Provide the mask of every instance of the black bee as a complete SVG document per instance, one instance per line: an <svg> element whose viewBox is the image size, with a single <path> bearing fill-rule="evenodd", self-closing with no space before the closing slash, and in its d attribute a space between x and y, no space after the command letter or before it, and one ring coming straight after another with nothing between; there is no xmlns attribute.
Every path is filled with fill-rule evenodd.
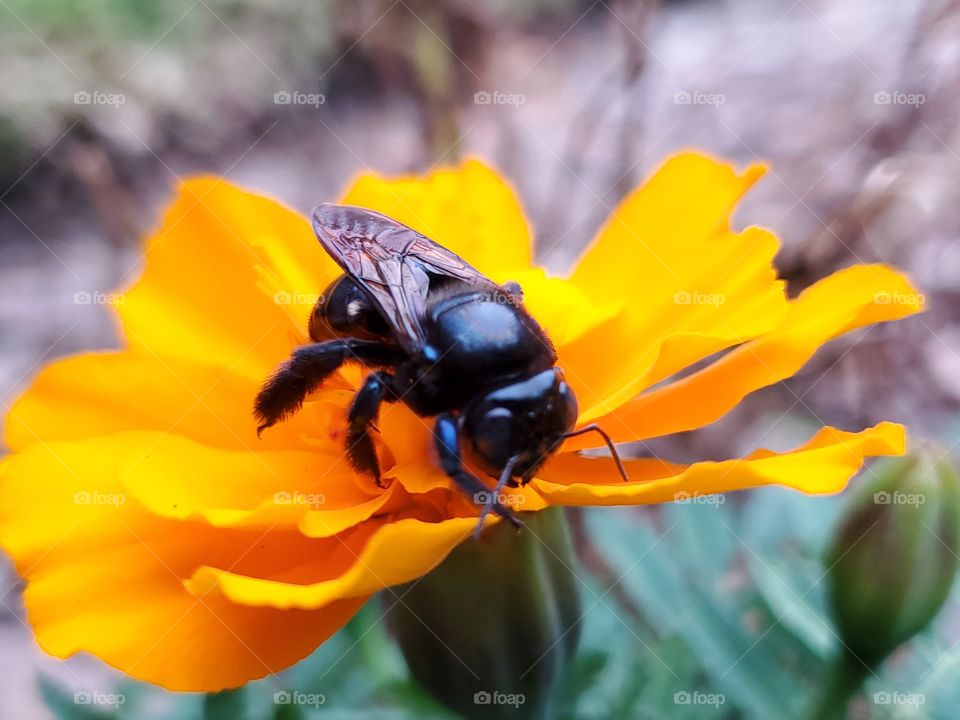
<svg viewBox="0 0 960 720"><path fill-rule="evenodd" d="M463 491L485 506L480 522L491 509L518 527L522 524L498 499L504 485L526 484L563 439L589 431L601 433L625 479L625 472L611 440L595 424L572 432L578 415L577 400L556 364L557 356L548 336L522 306L522 290L514 283L498 286L452 252L383 214L356 207L321 204L312 211L313 227L323 248L345 271L322 295L311 314L308 331L313 344L298 347L266 382L254 402L259 433L298 410L306 397L347 360L372 368L348 411L347 454L353 466L381 483L379 463L370 435L382 402L403 402L421 417L436 417L432 433L442 468ZM461 438L475 464L498 481L493 492L463 465Z"/></svg>

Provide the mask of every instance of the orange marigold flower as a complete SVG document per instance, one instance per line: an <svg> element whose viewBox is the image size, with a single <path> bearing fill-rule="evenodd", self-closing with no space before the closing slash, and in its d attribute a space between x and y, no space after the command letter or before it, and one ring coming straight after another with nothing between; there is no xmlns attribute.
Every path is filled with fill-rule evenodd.
<svg viewBox="0 0 960 720"><path fill-rule="evenodd" d="M185 181L147 249L145 275L115 303L127 347L69 357L47 366L8 414L4 440L13 452L0 463L0 541L26 580L25 603L40 646L60 658L85 650L133 676L177 690L216 690L264 676L302 659L345 623L374 592L424 575L472 533L480 509L449 482L431 457L429 426L400 403L383 409L378 442L386 489L354 473L343 459L345 409L362 376L359 368L346 368L312 396L301 412L258 438L250 405L264 379L306 338L307 319L318 293L341 272L319 247L307 219L269 199L241 190L220 178ZM421 178L386 179L373 174L359 176L341 199L394 217L459 254L496 282L518 281L527 307L551 337L580 404L579 425L599 421L618 443L695 429L721 417L749 393L793 375L824 342L857 327L918 312L923 300L900 273L880 264L841 270L789 300L772 264L779 241L760 227L733 231L728 220L739 198L764 172L758 165L741 171L691 152L674 157L621 203L568 277L551 277L531 261L531 233L514 193L495 171L475 159ZM761 450L746 458L681 465L655 459L627 460L631 482L622 482L611 458L580 455L597 437L572 437L527 487L509 490L512 508L532 512L553 505L617 505L665 502L677 497L780 484L808 493L837 493L868 456L903 454L906 434L900 425L884 423L856 433L825 427L804 445L782 454ZM674 382L663 382L697 361L729 348L720 359Z"/></svg>

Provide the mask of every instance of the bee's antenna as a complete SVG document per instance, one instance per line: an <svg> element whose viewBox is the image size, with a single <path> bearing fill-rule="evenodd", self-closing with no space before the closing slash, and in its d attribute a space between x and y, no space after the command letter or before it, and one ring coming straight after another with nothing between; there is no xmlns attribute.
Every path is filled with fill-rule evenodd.
<svg viewBox="0 0 960 720"><path fill-rule="evenodd" d="M629 482L629 478L624 465L614 443L604 430L598 424L592 424L577 430L563 434L560 439L564 439L581 435L590 432L596 432L603 438L612 455L623 481Z"/></svg>

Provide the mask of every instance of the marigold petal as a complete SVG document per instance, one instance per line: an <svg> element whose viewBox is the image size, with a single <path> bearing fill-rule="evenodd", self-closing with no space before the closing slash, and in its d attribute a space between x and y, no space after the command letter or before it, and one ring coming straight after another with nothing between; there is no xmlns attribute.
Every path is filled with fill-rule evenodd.
<svg viewBox="0 0 960 720"><path fill-rule="evenodd" d="M388 473L388 477L400 483L407 492L419 498L437 490L446 490L452 498L461 502L455 503L464 510L454 514L461 515L479 515L484 498L472 498L465 493L437 465L431 458L427 457L394 468ZM538 494L527 484L522 487L505 487L500 492L502 504L519 512L530 512L544 509L546 505ZM481 474L482 481L492 489L496 481Z"/></svg>
<svg viewBox="0 0 960 720"><path fill-rule="evenodd" d="M497 172L477 159L469 159L458 167L435 170L426 175L386 179L374 173L365 173L355 179L341 199L341 203L369 208L385 214L407 225L461 256L490 278L501 283L512 279L516 271L529 268L532 262L530 230L514 191Z"/></svg>
<svg viewBox="0 0 960 720"><path fill-rule="evenodd" d="M393 464L398 465L418 461L431 452L433 445L433 419L420 417L402 402L382 406L377 422L381 435L375 435L375 442L382 437Z"/></svg>
<svg viewBox="0 0 960 720"><path fill-rule="evenodd" d="M155 515L175 520L201 520L215 527L258 527L266 531L281 527L296 528L310 516L311 537L328 537L366 521L387 503L391 494L377 487L370 478L358 475L349 465L342 453L326 454L312 450L261 451L215 449L169 434L143 433L125 433L114 437L87 441L91 451L111 453L125 492Z"/></svg>
<svg viewBox="0 0 960 720"><path fill-rule="evenodd" d="M567 279L550 276L541 268L532 268L526 271L519 272L512 277L522 288L524 307L537 321L555 346L564 354L563 349L597 326L610 320L621 310L622 302L597 303L576 285Z"/></svg>
<svg viewBox="0 0 960 720"><path fill-rule="evenodd" d="M160 516L177 520L199 519L214 527L237 528L257 527L269 532L277 528L296 528L308 538L331 538L369 520L374 516L416 509L416 502L410 498L403 483L392 484L386 489L378 488L371 477L356 473L342 452L327 454L313 450L255 452L247 450L230 451L210 448L176 436L127 433L105 441L119 443L112 451L126 491L147 509Z"/></svg>
<svg viewBox="0 0 960 720"><path fill-rule="evenodd" d="M532 484L550 504L571 505L621 505L658 503L773 484L782 485L810 494L838 493L861 467L865 458L871 456L899 455L905 452L905 430L901 425L885 422L856 433L825 427L801 447L781 454L762 449L743 459L695 463L677 472L663 465L661 477L657 477L658 469L648 461L626 461L628 472L638 471L639 480L622 482L611 459L579 457L568 459L562 468L547 466ZM581 482L579 478L590 478L590 482Z"/></svg>
<svg viewBox="0 0 960 720"><path fill-rule="evenodd" d="M571 279L590 296L622 302L626 292L636 287L641 291L662 285L664 273L680 272L684 266L699 263L702 259L694 253L713 238L729 230L729 219L740 198L765 172L763 165L752 165L739 175L731 165L700 154L689 152L671 157L643 183L620 203L576 265Z"/></svg>
<svg viewBox="0 0 960 720"><path fill-rule="evenodd" d="M129 565L108 574L97 573L108 558L71 568L72 572L53 572L30 584L23 595L38 644L49 654L65 659L79 652L90 652L111 666L131 676L176 691L216 691L241 685L280 671L306 657L347 622L368 599L356 598L335 601L321 609L308 611L239 606L222 597L199 599L187 591L146 548L135 554L127 553L122 560ZM70 614L64 612L64 598L70 598ZM116 587L133 587L141 590L117 592ZM85 579L99 583L95 586L79 585Z"/></svg>
<svg viewBox="0 0 960 720"><path fill-rule="evenodd" d="M327 452L342 452L342 418L348 398L325 393L316 395L299 413L257 437L252 407L261 383L211 363L133 351L112 351L81 354L57 360L43 368L26 392L14 404L7 417L4 442L15 451L42 438L46 442L100 437L126 431L156 431L185 436L213 447L256 450L297 449L308 447Z"/></svg>
<svg viewBox="0 0 960 720"><path fill-rule="evenodd" d="M788 309L783 287L772 264L779 245L777 238L766 230L750 228L738 233L729 232L729 218L739 198L764 171L756 165L739 174L731 166L700 155L684 154L672 158L618 207L575 268L570 281L598 303L622 302L620 313L560 350L561 361L581 403L581 422L587 422L617 407L654 383L705 356L757 336L777 326ZM596 362L596 348L604 348L604 363Z"/></svg>
<svg viewBox="0 0 960 720"><path fill-rule="evenodd" d="M364 597L335 598L323 608L305 611L242 607L221 596L199 597L188 592L182 583L199 567L213 564L256 575L304 583L344 572L352 559L338 539L310 540L295 532L215 529L202 523L169 521L149 513L125 493L112 457L85 442L36 444L0 462L0 540L28 584L23 598L39 644L48 652L62 658L87 650L128 675L180 691L210 691L235 686L280 670L307 655L348 620L364 601Z"/></svg>
<svg viewBox="0 0 960 720"><path fill-rule="evenodd" d="M791 303L787 314L777 329L734 350L707 367L675 382L669 383L639 396L598 420L616 441L625 442L690 430L715 421L738 404L749 393L780 381L796 373L825 342L864 325L901 318L923 310L923 298L902 274L884 265L858 265L839 271L810 287ZM589 447L592 443L588 438L575 438L564 448L571 449Z"/></svg>
<svg viewBox="0 0 960 720"><path fill-rule="evenodd" d="M305 584L283 582L231 572L215 567L205 567L198 570L186 584L191 591L198 594L221 594L237 604L261 607L312 609L322 607L337 599L367 596L381 589L413 580L425 574L438 564L461 542L469 538L477 523L476 517L450 519L437 523L428 523L413 519L404 519L384 525L373 534L361 552L357 554L355 563L341 576L324 582ZM491 516L486 522L496 522Z"/></svg>
<svg viewBox="0 0 960 720"><path fill-rule="evenodd" d="M158 231L148 240L144 276L116 302L129 345L157 354L183 357L228 368L260 380L285 358L293 345L303 342L309 312L320 291L341 272L319 246L305 217L263 196L246 192L220 178L200 178L183 182Z"/></svg>

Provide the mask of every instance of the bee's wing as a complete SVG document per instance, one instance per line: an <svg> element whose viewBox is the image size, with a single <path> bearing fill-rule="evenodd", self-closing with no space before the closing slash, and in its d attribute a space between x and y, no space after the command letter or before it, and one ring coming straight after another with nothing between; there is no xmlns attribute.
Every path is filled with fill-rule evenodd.
<svg viewBox="0 0 960 720"><path fill-rule="evenodd" d="M363 208L325 203L314 208L312 215L313 228L321 244L342 269L358 283L378 306L395 333L399 346L412 355L417 355L427 342L424 321L431 274L453 278L483 287L496 288L495 284L458 256L410 228L382 214Z"/></svg>

